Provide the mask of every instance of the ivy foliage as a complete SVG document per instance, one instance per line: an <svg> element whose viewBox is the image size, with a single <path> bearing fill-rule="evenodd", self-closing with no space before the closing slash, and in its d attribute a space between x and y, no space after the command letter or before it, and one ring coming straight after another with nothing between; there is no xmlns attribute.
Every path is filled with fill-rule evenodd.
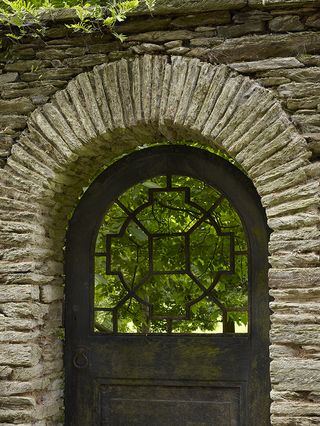
<svg viewBox="0 0 320 426"><path fill-rule="evenodd" d="M173 332L184 333L195 332L200 333L221 331L221 323L224 316L225 325L242 326L242 332L248 320L247 308L248 300L248 272L246 236L239 215L226 198L219 202L222 193L200 181L186 176L172 176L172 188L168 190L166 176L160 176L138 184L128 189L108 210L101 225L96 244L95 271L95 329L99 332L115 332L115 323L119 333L154 333ZM205 215L216 202L218 203L210 214ZM231 254L234 249L237 254L233 262ZM205 291L209 290L209 295L202 297ZM190 188L190 201L187 195ZM186 237L190 229L194 230Z"/></svg>
<svg viewBox="0 0 320 426"><path fill-rule="evenodd" d="M109 29L115 37L122 41L126 39L125 35L115 32L115 25L122 22L127 18L128 14L137 8L142 1L146 4L151 12L155 5L155 0L126 0L122 1L116 0L107 1L99 0L90 0L87 2L75 0L0 0L0 23L3 27L9 29L5 36L13 40L18 40L25 36L38 37L43 36L45 29L41 17L45 12L56 9L67 8L74 8L78 17L77 22L65 25L74 31L89 33L103 29Z"/></svg>

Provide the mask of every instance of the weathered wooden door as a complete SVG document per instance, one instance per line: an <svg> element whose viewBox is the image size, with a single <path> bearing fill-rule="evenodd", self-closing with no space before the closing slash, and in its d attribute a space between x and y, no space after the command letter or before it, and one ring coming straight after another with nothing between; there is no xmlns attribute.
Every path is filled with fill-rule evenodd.
<svg viewBox="0 0 320 426"><path fill-rule="evenodd" d="M224 159L204 150L179 146L162 146L138 151L123 158L103 172L86 191L70 222L67 239L65 324L66 328L65 360L66 376L66 424L75 426L106 425L190 426L197 425L236 426L269 425L269 373L268 340L269 322L267 272L267 232L265 216L258 197L250 182L241 171Z"/></svg>

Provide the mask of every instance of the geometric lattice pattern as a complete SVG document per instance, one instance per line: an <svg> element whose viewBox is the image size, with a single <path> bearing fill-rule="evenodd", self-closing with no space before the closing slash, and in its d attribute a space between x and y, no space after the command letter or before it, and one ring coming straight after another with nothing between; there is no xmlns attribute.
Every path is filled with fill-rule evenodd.
<svg viewBox="0 0 320 426"><path fill-rule="evenodd" d="M247 264L243 265L240 272L238 259L247 255L245 239L239 237L239 231L243 233L240 219L222 194L194 179L183 177L163 177L141 184L134 197L132 193L124 194L114 201L113 213L109 214L102 237L104 250L96 252L96 258L103 258L104 265L96 261L104 271L105 283L97 282L100 293L96 290L95 319L96 331L107 332L192 332L215 331L220 320L223 332L234 331L234 318L239 322L246 323L247 306ZM228 290L231 282L238 279L246 282L240 287L238 282L233 283L233 293L238 292L240 297L229 297ZM114 217L118 219L116 232L108 232ZM118 325L131 314L134 321L127 320L126 329ZM238 219L236 224L224 223L232 218ZM192 197L192 186L198 193L198 197ZM246 248L239 249L239 238ZM109 324L106 331L101 323ZM188 326L181 324L185 321Z"/></svg>

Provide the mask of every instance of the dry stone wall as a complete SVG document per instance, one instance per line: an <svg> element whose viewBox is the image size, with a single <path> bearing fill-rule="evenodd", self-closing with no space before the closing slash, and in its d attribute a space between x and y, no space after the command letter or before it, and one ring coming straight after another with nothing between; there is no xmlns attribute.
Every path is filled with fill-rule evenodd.
<svg viewBox="0 0 320 426"><path fill-rule="evenodd" d="M270 340L272 394L271 419L273 425L316 425L320 423L320 310L320 249L319 212L320 110L320 1L223 1L187 2L181 11L181 1L160 2L152 18L142 10L119 28L129 36L122 44L106 33L83 35L72 33L64 25L74 18L74 11L61 11L42 17L47 27L43 39L22 40L20 44L8 44L0 54L0 251L0 424L55 425L62 423L63 396L62 329L63 272L63 250L67 221L82 189L103 165L139 145L183 138L220 146L239 162L256 186L266 210L269 225L273 232L270 239L270 288L272 316Z"/></svg>

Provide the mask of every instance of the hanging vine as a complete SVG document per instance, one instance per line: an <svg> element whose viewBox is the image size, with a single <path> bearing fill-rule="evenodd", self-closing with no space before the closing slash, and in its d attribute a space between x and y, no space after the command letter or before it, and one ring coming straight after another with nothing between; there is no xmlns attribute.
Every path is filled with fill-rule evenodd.
<svg viewBox="0 0 320 426"><path fill-rule="evenodd" d="M115 31L115 25L126 20L127 16L136 9L141 3L145 3L151 12L155 5L155 0L130 0L122 1L114 0L106 2L98 0L91 0L85 3L83 1L75 0L0 0L0 24L4 29L4 33L5 37L16 41L26 36L40 37L44 34L45 28L43 24L42 16L48 11L58 9L75 9L77 17L74 23L66 24L66 27L76 32L91 33L106 27L117 38L121 41L125 40L126 36Z"/></svg>

